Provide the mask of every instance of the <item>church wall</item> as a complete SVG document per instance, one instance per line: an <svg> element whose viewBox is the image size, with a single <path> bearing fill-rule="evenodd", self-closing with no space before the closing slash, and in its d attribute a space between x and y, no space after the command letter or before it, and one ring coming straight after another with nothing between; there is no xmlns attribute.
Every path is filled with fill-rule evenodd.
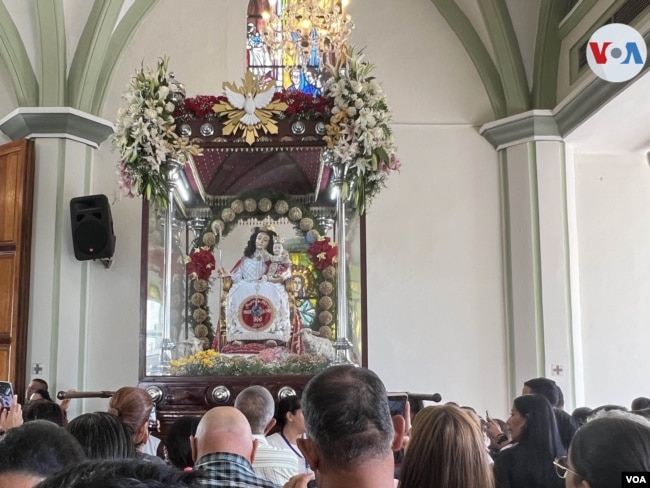
<svg viewBox="0 0 650 488"><path fill-rule="evenodd" d="M578 238L584 372L585 404L592 407L610 403L628 406L636 396L647 396L647 372L650 367L650 358L647 353L650 346L647 319L650 314L650 229L647 216L650 205L650 170L645 154L616 155L575 155L577 232Z"/></svg>

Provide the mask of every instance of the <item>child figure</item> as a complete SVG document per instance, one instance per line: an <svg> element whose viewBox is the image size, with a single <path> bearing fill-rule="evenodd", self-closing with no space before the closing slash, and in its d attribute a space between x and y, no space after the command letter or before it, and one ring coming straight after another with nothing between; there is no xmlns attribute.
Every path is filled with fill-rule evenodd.
<svg viewBox="0 0 650 488"><path fill-rule="evenodd" d="M282 283L291 277L291 262L288 254L284 249L282 240L278 237L275 241L273 247L273 253L266 277L267 280L272 283Z"/></svg>

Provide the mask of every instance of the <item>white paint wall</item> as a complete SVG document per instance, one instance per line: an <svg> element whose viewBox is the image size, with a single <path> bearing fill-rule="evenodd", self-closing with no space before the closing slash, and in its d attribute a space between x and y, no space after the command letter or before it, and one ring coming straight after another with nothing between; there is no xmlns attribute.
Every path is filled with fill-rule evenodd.
<svg viewBox="0 0 650 488"><path fill-rule="evenodd" d="M584 381L586 406L595 406L608 403L621 404L629 407L631 400L638 396L648 396L647 372L650 367L648 319L650 311L650 228L648 221L650 210L650 169L645 155L575 155L576 195L580 279L581 283L582 335L584 354Z"/></svg>

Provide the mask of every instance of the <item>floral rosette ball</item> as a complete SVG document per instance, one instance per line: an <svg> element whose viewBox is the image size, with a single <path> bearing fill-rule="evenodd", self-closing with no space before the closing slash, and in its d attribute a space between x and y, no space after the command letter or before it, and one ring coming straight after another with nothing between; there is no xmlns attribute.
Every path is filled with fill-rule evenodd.
<svg viewBox="0 0 650 488"><path fill-rule="evenodd" d="M300 220L299 226L302 231L307 232L311 230L313 228L314 224L313 220L311 218L305 217Z"/></svg>
<svg viewBox="0 0 650 488"><path fill-rule="evenodd" d="M244 208L247 212L251 213L256 211L257 207L257 203L255 199L253 198L246 198L244 201Z"/></svg>
<svg viewBox="0 0 650 488"><path fill-rule="evenodd" d="M201 293L205 292L208 288L209 287L209 283L204 279L198 279L193 283L194 290L200 293Z"/></svg>
<svg viewBox="0 0 650 488"><path fill-rule="evenodd" d="M270 211L273 206L273 205L272 201L268 198L264 197L266 198L261 198L258 203L258 207L260 211L265 212L266 212Z"/></svg>
<svg viewBox="0 0 650 488"><path fill-rule="evenodd" d="M235 199L231 204L231 209L237 214L241 213L244 209L244 205L242 201L239 199Z"/></svg>
<svg viewBox="0 0 650 488"><path fill-rule="evenodd" d="M221 214L222 219L226 222L232 222L235 218L235 212L230 208L224 208Z"/></svg>
<svg viewBox="0 0 650 488"><path fill-rule="evenodd" d="M203 293L195 292L191 297L191 303L196 307L200 307L204 305L206 301L205 295Z"/></svg>
<svg viewBox="0 0 650 488"><path fill-rule="evenodd" d="M202 241L204 245L205 246L209 247L213 247L216 243L216 237L214 233L210 232L206 232L203 236Z"/></svg>
<svg viewBox="0 0 650 488"><path fill-rule="evenodd" d="M296 207L293 207L289 209L288 216L290 220L295 221L300 220L302 217L302 212L300 208Z"/></svg>
<svg viewBox="0 0 650 488"><path fill-rule="evenodd" d="M321 308L325 310L329 310L333 305L333 301L331 297L327 296L323 296L318 300L318 304Z"/></svg>
<svg viewBox="0 0 650 488"><path fill-rule="evenodd" d="M319 292L324 295L330 295L333 291L333 284L327 281L324 281L320 283L319 288Z"/></svg>
<svg viewBox="0 0 650 488"><path fill-rule="evenodd" d="M196 308L198 309L194 310L193 315L194 320L198 323L200 323L204 322L207 318L207 312L200 308Z"/></svg>
<svg viewBox="0 0 650 488"><path fill-rule="evenodd" d="M288 203L284 200L278 200L275 204L275 210L278 214L282 215L286 214L289 209L289 207Z"/></svg>
<svg viewBox="0 0 650 488"><path fill-rule="evenodd" d="M322 311L319 315L319 323L326 326L330 324L333 320L333 314L328 311Z"/></svg>

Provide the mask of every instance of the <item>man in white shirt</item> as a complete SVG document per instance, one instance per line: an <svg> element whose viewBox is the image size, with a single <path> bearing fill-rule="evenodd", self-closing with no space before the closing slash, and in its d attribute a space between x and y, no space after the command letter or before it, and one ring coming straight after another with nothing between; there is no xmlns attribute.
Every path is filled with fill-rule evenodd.
<svg viewBox="0 0 650 488"><path fill-rule="evenodd" d="M256 474L270 480L279 485L283 485L293 476L299 473L296 457L291 451L270 445L265 436L274 426L276 422L274 418L275 404L272 395L264 386L251 386L240 392L235 401L234 407L243 413L250 425L253 436L258 442L258 447L252 465Z"/></svg>

